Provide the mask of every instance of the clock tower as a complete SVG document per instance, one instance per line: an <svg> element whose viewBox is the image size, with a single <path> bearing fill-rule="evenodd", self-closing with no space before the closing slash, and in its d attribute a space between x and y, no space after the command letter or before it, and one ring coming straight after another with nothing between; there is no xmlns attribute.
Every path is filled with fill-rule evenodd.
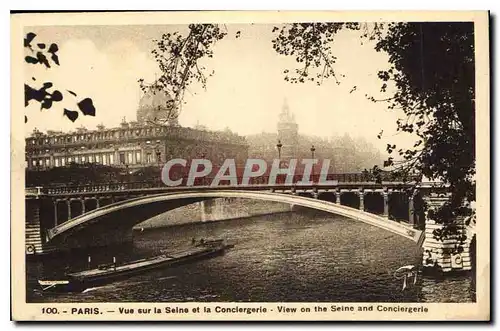
<svg viewBox="0 0 500 331"><path fill-rule="evenodd" d="M298 124L296 123L294 114L290 112L290 110L286 99L285 98L282 108L282 110L279 116L279 120L277 125L278 137L282 145L281 152L281 158L285 160L298 157Z"/></svg>

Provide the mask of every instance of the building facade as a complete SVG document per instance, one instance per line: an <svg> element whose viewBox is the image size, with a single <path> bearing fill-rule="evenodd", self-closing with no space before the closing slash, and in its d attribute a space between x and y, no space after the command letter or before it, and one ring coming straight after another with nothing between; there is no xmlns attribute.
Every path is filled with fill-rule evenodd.
<svg viewBox="0 0 500 331"><path fill-rule="evenodd" d="M170 98L157 93L153 95L147 93L142 99L137 112L138 121L128 122L124 119L119 127L109 128L99 125L97 130L89 130L82 127L73 132L62 132L50 131L43 133L35 129L30 137L26 138L26 167L30 170L44 170L56 167L63 167L72 164L98 164L121 167L134 168L155 165L160 165L171 159L178 158L183 158L188 160L196 158L206 158L211 160L214 165L221 165L226 158L234 158L238 164L244 164L247 158L248 148L245 138L228 131L215 131L199 130L179 126L176 121L176 117L168 122L158 122L169 110L161 106Z"/></svg>
<svg viewBox="0 0 500 331"><path fill-rule="evenodd" d="M306 159L313 158L321 160L327 159L330 160L330 165L329 172L334 173L340 173L359 172L365 169L370 169L375 165L380 165L382 162L382 157L380 153L371 143L360 138L354 139L347 135L336 137L325 138L306 135L299 133L299 126L293 113L285 100L278 118L277 128L277 132L265 132L258 134L248 135L246 138L249 145L249 157L254 158L258 158L270 161L279 157L285 162L293 158L298 159Z"/></svg>

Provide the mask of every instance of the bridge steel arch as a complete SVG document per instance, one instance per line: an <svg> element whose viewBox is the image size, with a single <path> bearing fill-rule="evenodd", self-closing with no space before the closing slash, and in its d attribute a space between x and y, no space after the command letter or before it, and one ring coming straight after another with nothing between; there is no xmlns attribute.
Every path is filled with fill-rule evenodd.
<svg viewBox="0 0 500 331"><path fill-rule="evenodd" d="M112 233L123 227L130 229L134 226L152 217L179 207L204 200L218 198L242 198L278 202L301 206L336 214L380 228L411 240L421 246L425 233L410 226L392 221L380 216L353 208L330 202L317 199L289 194L264 191L224 190L215 191L207 190L194 191L180 191L139 197L119 202L93 210L47 230L47 242L57 244L78 233L84 231L92 234L92 229L97 227L99 231L108 231Z"/></svg>

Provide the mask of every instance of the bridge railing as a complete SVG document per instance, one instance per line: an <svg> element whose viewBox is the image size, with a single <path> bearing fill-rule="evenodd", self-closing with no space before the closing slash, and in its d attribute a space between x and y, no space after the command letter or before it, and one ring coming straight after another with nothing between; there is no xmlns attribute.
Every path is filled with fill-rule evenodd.
<svg viewBox="0 0 500 331"><path fill-rule="evenodd" d="M119 182L97 183L70 185L65 185L42 187L32 187L26 188L26 194L38 194L42 193L49 194L64 194L94 192L98 193L101 192L124 191L150 189L168 189L169 187L160 180L149 180L145 181L133 181ZM291 182L287 183L285 175L279 175L271 186L269 183L269 176L262 176L249 179L249 186L268 186L272 187L281 186L294 186L303 184L303 179L302 175L294 175ZM361 173L344 173L340 174L327 174L326 180L341 183L369 183L374 181L369 174ZM195 180L192 187L210 187L215 177L202 177ZM234 186L235 181L240 186L242 182L242 177L238 177L232 181L228 180L220 181L216 186L229 187ZM310 176L310 185L320 185L325 179L318 174ZM191 187L186 185L187 181L187 177L182 177L182 184L174 188Z"/></svg>
<svg viewBox="0 0 500 331"><path fill-rule="evenodd" d="M113 183L91 184L68 186L49 187L45 188L46 192L49 194L72 193L99 192L114 191L125 191L137 189L158 188L162 187L166 187L164 183L140 182L126 182L122 183Z"/></svg>
<svg viewBox="0 0 500 331"><path fill-rule="evenodd" d="M36 186L38 187L27 187L25 190L25 195L30 195L37 196L46 193L46 190L42 187Z"/></svg>

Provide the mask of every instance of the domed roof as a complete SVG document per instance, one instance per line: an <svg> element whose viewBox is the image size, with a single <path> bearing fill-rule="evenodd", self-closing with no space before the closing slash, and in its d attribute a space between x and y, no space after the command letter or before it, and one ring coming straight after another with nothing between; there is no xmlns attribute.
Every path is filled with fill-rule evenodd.
<svg viewBox="0 0 500 331"><path fill-rule="evenodd" d="M140 100L139 104L139 108L165 108L170 105L173 99L171 97L168 93L162 90L151 89L144 94Z"/></svg>
<svg viewBox="0 0 500 331"><path fill-rule="evenodd" d="M150 89L144 94L140 100L139 104L139 108L137 112L137 118L138 122L153 122L164 121L172 119L173 103L173 98L166 92L162 90Z"/></svg>

